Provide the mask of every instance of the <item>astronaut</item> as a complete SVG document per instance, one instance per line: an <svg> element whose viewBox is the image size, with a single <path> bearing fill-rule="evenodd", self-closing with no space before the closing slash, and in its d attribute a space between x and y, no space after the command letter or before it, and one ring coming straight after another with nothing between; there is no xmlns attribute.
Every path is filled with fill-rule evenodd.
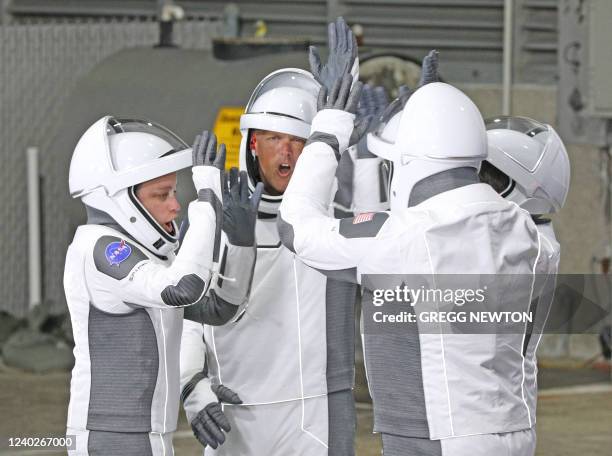
<svg viewBox="0 0 612 456"><path fill-rule="evenodd" d="M488 156L483 162L479 174L481 181L489 184L503 197L529 212L542 238L552 249L549 264L552 277L547 283L542 295L532 303L530 310L535 316L533 324L528 329L525 341L525 374L527 383L535 386L527 390L526 398L531 408L535 410L537 399L537 361L536 354L553 301L560 256L560 244L556 237L551 220L544 215L556 213L563 207L569 190L570 178L570 164L566 148L557 133L551 126L526 117L515 117L500 116L486 120Z"/></svg>
<svg viewBox="0 0 612 456"><path fill-rule="evenodd" d="M222 446L216 448L220 441L200 434L197 438L206 445L205 455L347 455L354 454L355 413L352 392L354 377L354 306L357 294L357 285L328 277L307 266L281 245L276 225L278 208L295 169L295 164L310 133L310 123L317 110L316 101L320 86L310 72L289 68L276 71L265 77L255 89L241 118L240 166L248 175L251 189L259 181L265 185L256 225L257 255L252 289L246 306L232 321L220 327L202 326L200 322L185 320L181 351L182 387L203 381L227 384L241 396L242 405L225 405L224 410L233 430ZM206 403L198 398L195 387L192 393L183 396L188 419L200 412ZM334 209L329 203L324 210L331 215ZM335 190L335 184L329 191L331 197Z"/></svg>
<svg viewBox="0 0 612 456"><path fill-rule="evenodd" d="M76 447L69 453L77 455L173 455L172 434L176 428L179 399L179 350L184 306L194 307L209 324L222 324L238 312L238 303L231 300L231 294L215 282L214 263L218 262L223 232L231 239L237 235L227 217L249 221L250 214L255 214L260 190L254 194L248 207L236 196L240 183L234 174L231 191L221 186L225 153L222 145L214 163L211 158L216 149L216 139L205 132L196 139L193 151L174 133L152 122L106 116L94 123L80 138L71 160L69 182L71 196L82 200L87 210L87 223L78 227L67 252L64 276L64 286L74 334L75 345L66 434L76 436ZM177 171L192 166L194 184L199 196L188 208L191 227L186 233L179 253L175 254L178 244L178 230L175 221L180 208L175 196ZM245 275L234 280L250 283L255 254L254 247L228 246L228 262L244 264ZM211 411L216 423L228 430L218 400L240 401L234 392L218 384L207 396L218 407ZM246 223L239 230L253 232L255 223Z"/></svg>
<svg viewBox="0 0 612 456"><path fill-rule="evenodd" d="M343 277L365 284L375 274L431 275L436 280L443 275L507 276L529 278L520 284L498 281L494 292L513 296L522 306L530 306L537 271L548 271L550 246L542 240L528 213L498 195L490 186L479 182L477 170L488 153L483 119L473 102L455 87L438 82L425 85L414 92L404 106L396 103L377 131L368 135L368 150L394 163L390 192L390 211L365 214L341 220L330 219L321 208L326 207L338 160L347 147L353 128L357 86L350 92L351 80L347 75L327 96L324 92L320 98L321 109L313 120L310 136L281 203L278 220L282 242L309 266L343 273ZM394 331L364 334L365 365L374 406L374 431L382 433L384 455L482 455L499 454L529 455L535 452L534 412L524 394L535 385L524 381L523 333L502 335L420 332L420 325L411 325L400 334ZM372 295L371 290L364 291L364 305ZM489 297L496 304L500 295L494 294Z"/></svg>

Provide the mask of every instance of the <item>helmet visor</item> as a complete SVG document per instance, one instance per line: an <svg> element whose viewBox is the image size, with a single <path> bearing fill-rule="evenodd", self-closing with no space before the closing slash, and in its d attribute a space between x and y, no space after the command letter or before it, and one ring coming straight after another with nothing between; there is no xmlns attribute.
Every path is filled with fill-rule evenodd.
<svg viewBox="0 0 612 456"><path fill-rule="evenodd" d="M258 85L253 92L247 104L245 112L251 114L253 105L257 99L267 92L276 88L282 87L297 88L305 91L311 93L315 100L318 95L321 86L310 73L304 70L295 68L285 68L274 72L265 77Z"/></svg>
<svg viewBox="0 0 612 456"><path fill-rule="evenodd" d="M114 177L105 184L107 190L111 195L122 189L192 166L192 155L190 147L178 136L166 128L153 122L146 120L109 117L106 124L106 133L108 141L108 150L110 162L115 172Z"/></svg>
<svg viewBox="0 0 612 456"><path fill-rule="evenodd" d="M492 118L485 120L486 130L502 129L514 131L524 134L531 137L535 137L541 133L550 131L548 125L539 122L526 117L510 116L500 116L498 117Z"/></svg>
<svg viewBox="0 0 612 456"><path fill-rule="evenodd" d="M516 164L531 173L537 168L543 156L548 141L551 137L551 130L549 126L526 117L502 116L485 120L489 147L489 161L494 165L503 169L502 164L496 160L496 150L501 152Z"/></svg>
<svg viewBox="0 0 612 456"><path fill-rule="evenodd" d="M168 143L171 148L163 156L189 148L189 147L182 139L162 125L156 123L148 120L118 118L112 117L108 119L106 131L108 136L123 133L148 133L162 139Z"/></svg>

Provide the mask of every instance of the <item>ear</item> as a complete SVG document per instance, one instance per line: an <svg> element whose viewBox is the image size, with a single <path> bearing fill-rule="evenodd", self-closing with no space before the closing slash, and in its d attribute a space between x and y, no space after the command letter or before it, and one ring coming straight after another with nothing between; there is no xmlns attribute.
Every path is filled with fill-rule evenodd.
<svg viewBox="0 0 612 456"><path fill-rule="evenodd" d="M256 136L253 132L250 136L249 147L249 149L253 155L254 156L256 156L256 147L257 141Z"/></svg>

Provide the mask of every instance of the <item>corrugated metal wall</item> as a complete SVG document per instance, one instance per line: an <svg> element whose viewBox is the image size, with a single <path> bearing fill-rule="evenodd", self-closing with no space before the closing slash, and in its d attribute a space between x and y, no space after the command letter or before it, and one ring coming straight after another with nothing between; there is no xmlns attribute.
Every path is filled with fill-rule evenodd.
<svg viewBox="0 0 612 456"><path fill-rule="evenodd" d="M78 80L104 58L120 50L139 45L153 45L158 39L157 24L153 22L157 9L157 0L81 0L75 1L33 0L10 0L0 27L0 155L3 165L0 169L0 189L4 203L0 210L0 238L10 253L0 264L0 281L6 290L0 308L22 316L26 312L27 294L27 268L25 150L28 146L39 146L43 152L52 139L51 134L59 108ZM407 53L419 59L433 46L442 51L442 74L448 81L497 83L501 79L503 0L304 0L294 3L271 0L263 2L242 0L234 2L240 9L243 36L252 35L257 20L266 20L269 36L307 37L314 43L325 43L327 21L343 14L351 24L360 23L364 28L366 45ZM516 30L515 77L518 82L554 82L556 77L556 26L557 0L516 0ZM223 11L228 2L203 0L175 2L184 7L188 20L176 25L176 41L184 47L204 49L211 47L211 37L221 35ZM62 296L61 273L45 274L43 294L59 302ZM51 269L49 258L66 253L47 239L44 269ZM40 161L46 176L63 175L54 165L43 153ZM43 181L43 207L47 214L59 211L53 197L44 193L45 185ZM63 220L46 219L61 225Z"/></svg>
<svg viewBox="0 0 612 456"><path fill-rule="evenodd" d="M340 15L344 15L350 24L361 24L364 28L366 46L404 52L419 60L432 48L440 49L442 58L442 71L447 80L461 82L501 82L504 0L303 0L299 2L238 0L233 2L240 10L243 36L253 35L256 20L265 20L270 36L307 37L314 43L324 43L326 22ZM557 11L560 0L515 0L515 51L514 77L517 82L554 83L557 79ZM157 0L20 0L11 0L8 11L14 21L22 22L60 20L64 21L89 20L104 20L129 17L133 20L154 20L158 5ZM184 9L188 20L220 20L229 2L205 0L176 1Z"/></svg>

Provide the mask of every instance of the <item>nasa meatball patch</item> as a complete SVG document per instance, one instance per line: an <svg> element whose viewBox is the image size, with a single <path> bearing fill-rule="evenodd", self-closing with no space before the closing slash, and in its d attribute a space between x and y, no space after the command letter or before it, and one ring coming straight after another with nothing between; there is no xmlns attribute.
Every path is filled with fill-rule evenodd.
<svg viewBox="0 0 612 456"><path fill-rule="evenodd" d="M128 276L131 270L140 262L149 258L134 244L130 244L124 239L113 236L102 236L97 241L94 247L93 254L94 262L97 270L115 279L120 280Z"/></svg>
<svg viewBox="0 0 612 456"><path fill-rule="evenodd" d="M121 240L118 242L113 242L107 245L105 251L105 256L107 260L111 266L118 266L130 256L132 252L132 250L129 244L127 244L125 240Z"/></svg>

